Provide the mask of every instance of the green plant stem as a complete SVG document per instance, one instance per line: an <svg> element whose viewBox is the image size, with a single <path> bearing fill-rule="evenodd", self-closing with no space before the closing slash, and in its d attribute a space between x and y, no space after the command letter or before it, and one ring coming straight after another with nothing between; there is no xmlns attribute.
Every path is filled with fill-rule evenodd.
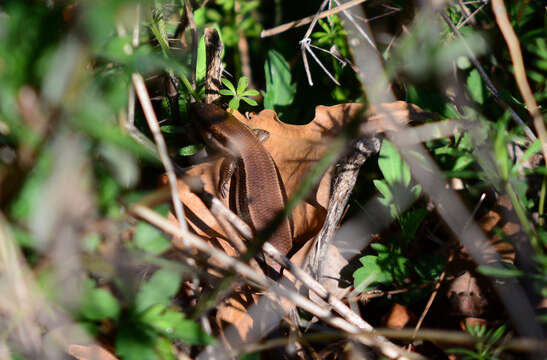
<svg viewBox="0 0 547 360"><path fill-rule="evenodd" d="M530 239L532 245L539 254L543 253L542 249L539 243L537 235L534 230L526 214L525 210L520 201L510 182L506 182L505 188L510 198L516 213L522 226L524 231Z"/></svg>
<svg viewBox="0 0 547 360"><path fill-rule="evenodd" d="M197 101L201 100L200 99L199 95L196 93L187 77L184 74L180 73L179 74L180 78L182 82L191 96Z"/></svg>
<svg viewBox="0 0 547 360"><path fill-rule="evenodd" d="M544 175L541 186L538 209L538 224L541 228L542 227L544 223L543 219L544 209L545 200L547 187L547 175Z"/></svg>

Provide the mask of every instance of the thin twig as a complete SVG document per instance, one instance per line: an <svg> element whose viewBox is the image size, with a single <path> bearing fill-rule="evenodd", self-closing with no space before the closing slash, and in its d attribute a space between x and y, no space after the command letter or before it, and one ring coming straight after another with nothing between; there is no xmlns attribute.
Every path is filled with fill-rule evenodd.
<svg viewBox="0 0 547 360"><path fill-rule="evenodd" d="M362 329L373 330L372 326L362 319L359 315L354 312L341 301L327 290L324 286L314 279L307 273L294 264L285 256L269 243L265 243L263 248L265 253L270 256L285 267L289 271L300 281L329 305L349 322Z"/></svg>
<svg viewBox="0 0 547 360"><path fill-rule="evenodd" d="M465 19L465 20L458 24L457 26L458 30L460 28L473 18L477 12L478 13L485 5L486 7L486 3L483 3L472 13L463 19Z"/></svg>
<svg viewBox="0 0 547 360"><path fill-rule="evenodd" d="M330 311L312 302L298 293L281 286L281 285L259 273L255 272L252 268L238 260L215 248L203 240L187 231L182 230L166 219L149 208L138 205L130 207L130 212L142 219L157 227L163 231L174 236L174 245L178 247L185 246L180 243L181 239L185 239L185 243L207 254L222 266L227 269L232 269L249 280L266 290L272 291L274 295L284 297L306 311L307 311L321 319L330 325L338 328L352 335L352 338L368 346L373 346L377 348L386 356L392 358L423 358L419 355L414 353L410 353L391 343L384 341L373 333L369 333L365 336L360 329L341 318L336 316Z"/></svg>
<svg viewBox="0 0 547 360"><path fill-rule="evenodd" d="M433 302L437 295L442 283L446 276L447 268L454 258L456 252L452 251L451 252L444 268L436 283L433 291L415 327L414 331L414 335L416 335L420 328Z"/></svg>
<svg viewBox="0 0 547 360"><path fill-rule="evenodd" d="M471 335L460 331L432 330L421 330L414 335L412 329L402 329L398 330L394 329L379 328L374 331L391 339L406 340L425 340L439 343L464 346L480 343L482 340L477 337ZM540 353L547 351L547 343L529 338L518 338L502 342L505 350L521 352ZM242 352L247 353L253 353L290 344L290 339L285 337L273 339L259 344L250 344L245 346ZM330 331L330 332L308 334L299 340L310 342L326 343L345 338L344 333Z"/></svg>
<svg viewBox="0 0 547 360"><path fill-rule="evenodd" d="M376 46L372 40L368 35L363 29L361 26L359 26L350 12L343 10L343 13L346 17L355 27L358 31L373 48L377 50ZM338 0L334 0L334 1L338 6L342 6L341 5Z"/></svg>
<svg viewBox="0 0 547 360"><path fill-rule="evenodd" d="M326 68L311 49L310 46L311 42L311 38L306 38L301 41L301 46L303 46L306 51L309 52L312 57L317 63L321 68L336 85L340 86L340 84L334 77ZM314 85L312 84L310 83L310 85ZM310 77L311 79L311 74Z"/></svg>
<svg viewBox="0 0 547 360"><path fill-rule="evenodd" d="M312 22L316 16L320 19L324 18L337 13L366 1L367 0L353 0L348 2L334 8L321 12L318 14L306 17L302 19L290 22L270 29L264 30L261 33L261 38L272 36L286 31L290 29L306 25Z"/></svg>
<svg viewBox="0 0 547 360"><path fill-rule="evenodd" d="M133 85L128 85L128 99L127 118L125 119L122 117L120 118L122 126L126 129L131 137L138 143L146 147L159 159L159 156L156 148L152 142L143 134L139 131L135 125L135 107L136 103L135 92ZM139 45L140 12L140 1L136 7L136 11L135 22L133 28L132 44L133 48L137 48Z"/></svg>
<svg viewBox="0 0 547 360"><path fill-rule="evenodd" d="M519 41L512 27L503 1L497 0L492 0L492 8L497 22L507 44L515 71L514 74L520 92L526 104L528 110L534 120L534 125L542 144L543 158L547 160L547 136L544 121L527 79Z"/></svg>
<svg viewBox="0 0 547 360"><path fill-rule="evenodd" d="M471 61L477 69L481 77L485 82L488 89L498 103L510 113L512 118L516 121L518 125L522 127L525 134L533 143L536 139L536 137L532 131L524 122L520 117L501 97L497 89L486 73L486 72L478 60L473 51L469 46L457 28L443 11L439 11L441 16L451 29L453 33L459 37L467 51Z"/></svg>
<svg viewBox="0 0 547 360"><path fill-rule="evenodd" d="M313 86L312 76L310 71L308 62L306 52L310 52L314 57L315 60L319 63L322 68L325 68L315 56L311 50L309 46L311 42L310 36L317 21L318 21L318 17L322 11L328 4L330 0L324 0L319 9L313 18L312 17L311 23L301 41L299 42L300 44L304 65L308 80L310 86ZM332 76L327 70L327 74L332 78Z"/></svg>
<svg viewBox="0 0 547 360"><path fill-rule="evenodd" d="M133 73L132 78L133 84L141 105L150 129L152 133L163 165L167 173L171 194L173 204L178 222L182 231L186 232L188 228L185 218L182 204L178 195L177 182L173 165L167 151L167 148L159 126L158 121L151 103L148 92L144 83L143 77L137 73Z"/></svg>

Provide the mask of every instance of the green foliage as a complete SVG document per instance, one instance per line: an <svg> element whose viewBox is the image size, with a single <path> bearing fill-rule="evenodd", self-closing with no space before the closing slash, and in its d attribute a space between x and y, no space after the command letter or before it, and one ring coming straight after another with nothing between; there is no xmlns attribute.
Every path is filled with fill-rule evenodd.
<svg viewBox="0 0 547 360"><path fill-rule="evenodd" d="M466 329L469 334L477 338L474 351L472 350L460 348L450 349L445 350L449 353L457 354L463 356L462 359L467 360L494 360L498 359L504 349L500 343L506 332L506 326L502 325L496 329L487 329L485 325L477 325L473 327L467 325Z"/></svg>
<svg viewBox="0 0 547 360"><path fill-rule="evenodd" d="M113 297L111 293L105 289L97 288L93 280L87 278L84 282L84 288L82 292L80 307L80 312L82 316L89 320L100 320L108 318L114 319L117 318L120 313L120 306L115 297Z"/></svg>
<svg viewBox="0 0 547 360"><path fill-rule="evenodd" d="M269 50L264 66L265 77L266 81L266 91L264 94L264 108L275 110L280 107L291 105L292 102L296 93L296 84L293 84L291 75L290 66L281 54L274 50Z"/></svg>
<svg viewBox="0 0 547 360"><path fill-rule="evenodd" d="M175 272L169 271L165 269L161 269L154 273L150 280L142 285L136 297L136 309L139 311L143 311L152 305L159 304L165 305L169 304L171 297L175 295L180 286L180 275Z"/></svg>
<svg viewBox="0 0 547 360"><path fill-rule="evenodd" d="M399 217L404 210L403 206L407 206L418 198L421 192L421 185L411 185L411 175L408 166L406 165L394 146L388 141L384 139L380 152L380 156L378 163L385 180L374 180L374 184L378 190L383 196L379 201L384 205L389 208L391 216L395 218Z"/></svg>
<svg viewBox="0 0 547 360"><path fill-rule="evenodd" d="M203 331L199 325L194 320L185 319L183 314L175 309L170 308L160 304L156 304L145 311L140 315L140 320L143 324L147 324L158 333L171 339L175 339L187 344L204 345L213 343L214 339Z"/></svg>
<svg viewBox="0 0 547 360"><path fill-rule="evenodd" d="M404 279L410 275L409 269L410 265L409 260L400 254L397 250L393 251L381 244L377 243L370 245L379 255L368 255L359 259L363 266L354 272L354 286L363 290L363 284L369 285L378 284L386 284L401 283Z"/></svg>
<svg viewBox="0 0 547 360"><path fill-rule="evenodd" d="M214 25L217 29L225 46L231 48L237 46L241 33L250 38L259 37L262 27L259 21L257 21L256 10L260 5L260 0L242 1L238 1L239 9L236 9L236 4L235 0L221 0L216 2L217 7L209 7L197 9L194 14L195 19L197 26Z"/></svg>
<svg viewBox="0 0 547 360"><path fill-rule="evenodd" d="M244 76L240 78L236 89L232 83L228 80L226 78L222 78L222 82L228 89L222 89L218 92L222 95L227 96L231 96L232 98L229 102L230 111L238 110L241 100L252 106L258 106L257 102L253 99L249 98L249 96L259 96L259 91L252 89L247 89L248 83L248 79Z"/></svg>
<svg viewBox="0 0 547 360"><path fill-rule="evenodd" d="M155 255L159 255L164 252L171 247L171 242L165 237L163 233L156 228L142 221L137 224L135 231L134 240L136 247Z"/></svg>
<svg viewBox="0 0 547 360"><path fill-rule="evenodd" d="M441 274L446 264L445 259L432 255L427 255L420 258L418 262L413 262L402 253L402 249L397 247L390 248L380 243L372 243L371 248L377 252L377 255L367 255L359 259L362 266L353 273L354 285L361 292L373 288L377 285L382 284L386 286L396 286L404 284L411 277L412 273L416 273L423 281L435 281Z"/></svg>
<svg viewBox="0 0 547 360"><path fill-rule="evenodd" d="M317 45L324 47L328 46L329 47L336 45L337 49L341 52L342 56L346 57L348 56L348 52L346 44L346 37L347 33L344 29L341 21L338 15L334 15L329 17L327 21L320 19L318 20L318 24L323 31L316 31L312 33L311 37L317 41Z"/></svg>

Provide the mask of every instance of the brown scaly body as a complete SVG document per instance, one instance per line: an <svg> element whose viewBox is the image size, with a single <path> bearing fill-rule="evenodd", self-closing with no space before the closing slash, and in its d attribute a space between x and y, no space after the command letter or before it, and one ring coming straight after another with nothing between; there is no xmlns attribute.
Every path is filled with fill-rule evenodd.
<svg viewBox="0 0 547 360"><path fill-rule="evenodd" d="M284 187L278 175L275 163L270 155L252 130L233 116L216 105L196 103L191 105L190 112L195 119L207 144L239 164L237 183L238 213L243 217L248 219L256 232L264 230L285 206L285 198ZM291 249L293 237L289 221L286 217L269 239L269 243L286 256ZM233 172L233 168L225 168L221 178L230 177ZM280 268L278 264L267 261L269 265L279 272ZM226 181L221 180L220 191L222 195Z"/></svg>

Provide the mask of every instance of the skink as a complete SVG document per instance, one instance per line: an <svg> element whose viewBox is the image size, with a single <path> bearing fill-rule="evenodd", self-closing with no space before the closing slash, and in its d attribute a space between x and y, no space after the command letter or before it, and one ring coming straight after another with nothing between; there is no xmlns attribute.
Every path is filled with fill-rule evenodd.
<svg viewBox="0 0 547 360"><path fill-rule="evenodd" d="M218 151L237 165L237 201L237 211L242 218L247 219L255 231L255 233L264 230L285 207L285 194L283 184L279 177L275 162L252 130L233 116L214 104L195 103L190 106L190 115L198 126L207 145ZM269 238L269 242L283 254L287 255L291 249L293 239L291 226L288 218L285 218ZM222 166L219 188L221 196L225 196L226 184L228 179L234 171L233 167ZM279 273L281 267L274 262L267 259L267 264Z"/></svg>

